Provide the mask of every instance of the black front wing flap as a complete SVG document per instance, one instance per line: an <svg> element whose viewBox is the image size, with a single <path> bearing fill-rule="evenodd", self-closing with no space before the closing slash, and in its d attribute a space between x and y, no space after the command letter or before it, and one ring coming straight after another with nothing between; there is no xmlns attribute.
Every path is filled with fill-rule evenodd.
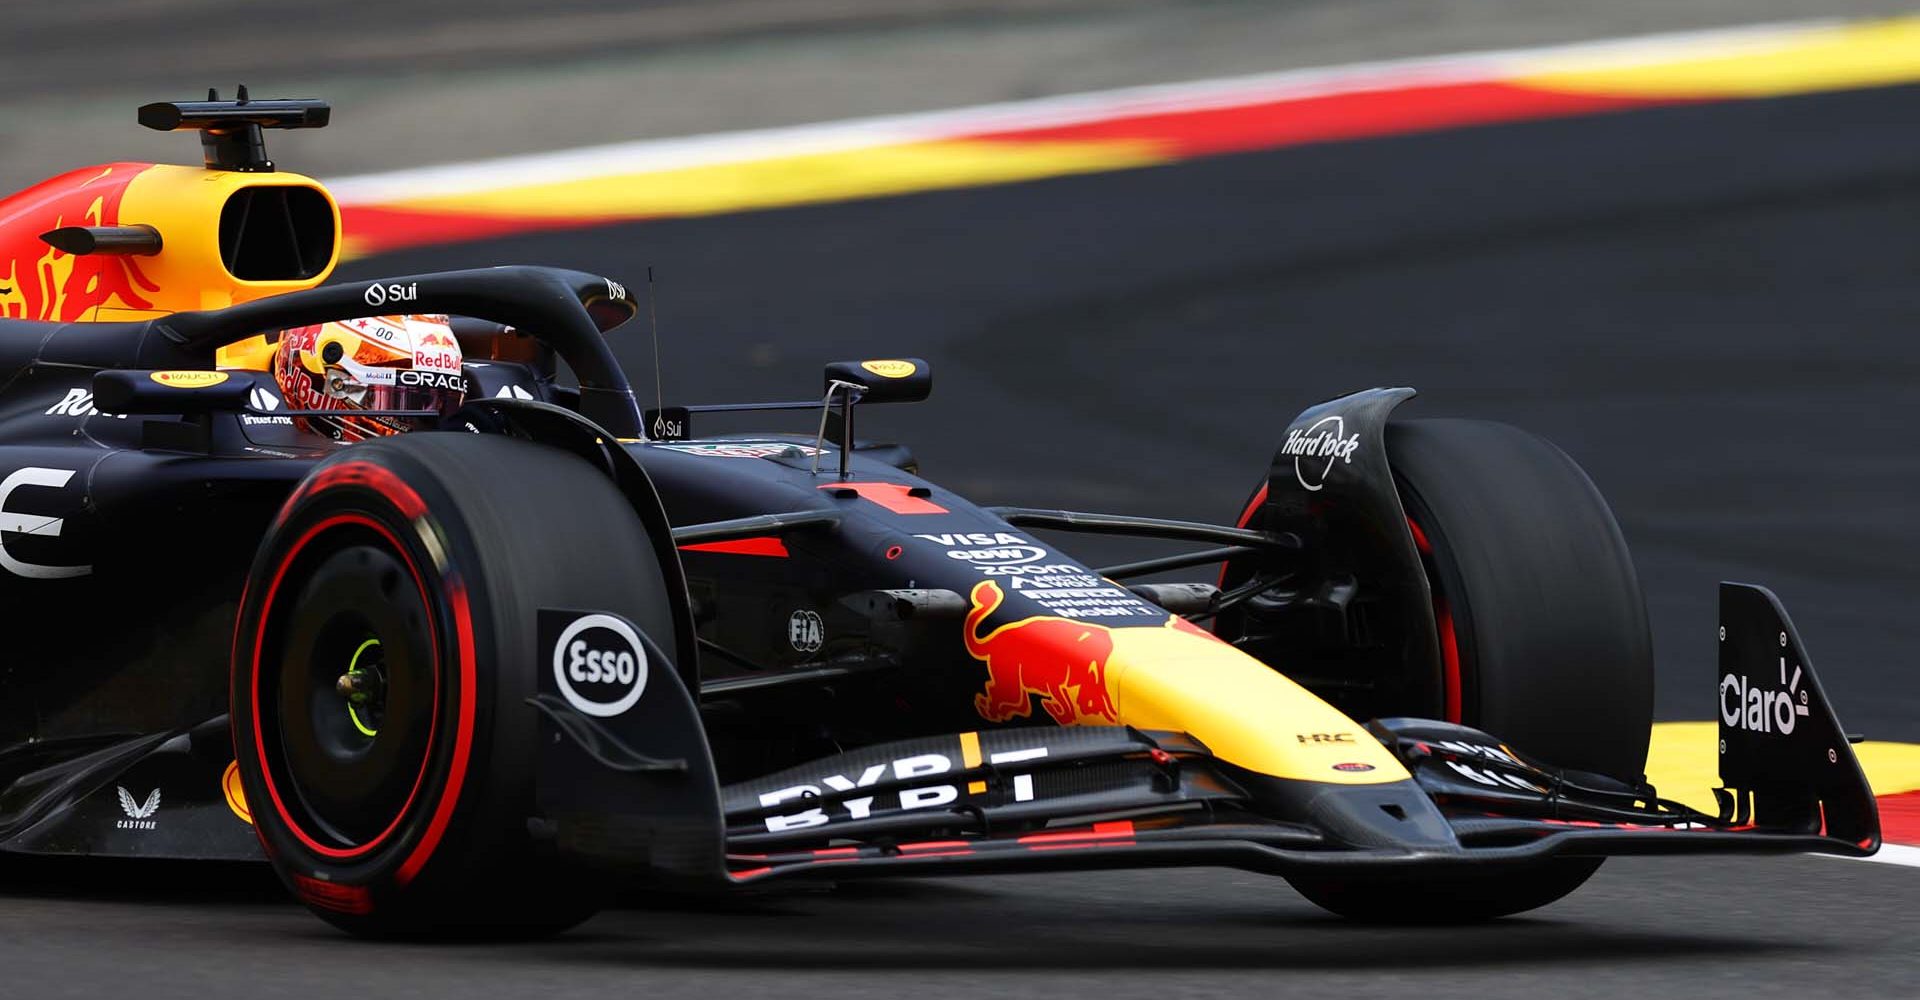
<svg viewBox="0 0 1920 1000"><path fill-rule="evenodd" d="M1307 823L1274 820L1258 812L1263 802L1179 787L1114 789L1101 812L1055 813L1052 820L1036 821L1038 810L1022 818L988 808L928 810L890 828L876 819L780 833L737 832L728 839L727 866L737 881L801 876L834 880L856 877L1144 867L1223 866L1281 875L1319 870L1377 871L1533 865L1555 856L1712 853L1824 853L1863 856L1870 848L1814 829L1769 828L1722 819L1659 800L1646 785L1629 792L1587 786L1516 760L1512 766L1495 765L1483 755L1500 747L1483 733L1432 722L1469 751L1435 747L1419 737L1375 727L1397 743L1423 790L1439 804L1452 836L1445 846L1396 847L1345 842ZM1520 781L1543 774L1558 776L1525 802L1514 785L1495 797L1458 795L1468 789L1435 770L1457 764ZM1176 758L1184 775L1207 774L1206 784L1230 784L1232 769L1194 747ZM1112 738L1135 741L1140 758L1159 740L1185 737L1107 729ZM1093 765L1087 760L1025 771L1037 783Z"/></svg>
<svg viewBox="0 0 1920 1000"><path fill-rule="evenodd" d="M1721 810L1711 815L1661 798L1649 784L1550 767L1468 726L1412 719L1377 719L1368 729L1402 759L1413 780L1385 785L1332 786L1251 776L1214 757L1188 735L1114 727L998 730L870 747L725 789L727 867L734 881L1149 867L1223 866L1275 874L1525 868L1555 857L1709 853L1821 853L1865 857L1879 848L1878 814L1869 788L1779 601L1761 588L1723 584L1721 620ZM1436 839L1430 823L1413 836L1400 806L1378 805L1379 820L1361 836L1335 834L1294 805L1329 794L1365 795L1409 785L1433 804L1446 827Z"/></svg>

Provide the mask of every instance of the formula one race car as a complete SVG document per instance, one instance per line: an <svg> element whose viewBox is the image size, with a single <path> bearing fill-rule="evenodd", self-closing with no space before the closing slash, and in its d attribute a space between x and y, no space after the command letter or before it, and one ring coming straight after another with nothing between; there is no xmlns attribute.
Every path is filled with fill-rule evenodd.
<svg viewBox="0 0 1920 1000"><path fill-rule="evenodd" d="M1722 584L1720 629L1721 809L1712 816L1661 798L1642 776L1651 719L1651 649L1641 594L1619 529L1587 476L1553 445L1502 424L1389 419L1411 389L1368 390L1312 407L1283 428L1265 480L1235 525L976 505L920 477L907 450L853 437L855 411L929 396L930 366L912 357L834 363L811 401L642 409L603 336L636 311L622 285L587 273L515 266L323 286L339 255L339 209L318 182L271 169L260 130L325 124L324 103L242 100L146 106L143 124L201 130L208 169L120 163L69 173L0 202L0 585L11 624L0 708L0 850L33 855L267 859L302 902L333 924L364 935L545 933L577 923L620 892L947 873L1219 864L1281 875L1320 906L1359 918L1457 921L1525 911L1570 893L1609 855L1730 851L1871 854L1880 842L1874 800L1791 625L1765 590ZM1146 536L1195 543L1198 552L1092 568L1029 530ZM695 438L703 411L803 409L808 433ZM1217 584L1122 582L1219 564Z"/></svg>

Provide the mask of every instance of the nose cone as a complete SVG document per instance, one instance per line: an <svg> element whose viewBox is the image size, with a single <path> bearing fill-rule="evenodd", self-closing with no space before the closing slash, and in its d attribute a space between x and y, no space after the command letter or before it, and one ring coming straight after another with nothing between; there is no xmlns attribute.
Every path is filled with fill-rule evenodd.
<svg viewBox="0 0 1920 1000"><path fill-rule="evenodd" d="M1202 741L1219 759L1270 777L1344 785L1373 785L1406 780L1411 776L1390 751L1347 716L1270 667L1172 615L1166 626L1113 629L1105 679L1119 722L1139 728L1185 731Z"/></svg>

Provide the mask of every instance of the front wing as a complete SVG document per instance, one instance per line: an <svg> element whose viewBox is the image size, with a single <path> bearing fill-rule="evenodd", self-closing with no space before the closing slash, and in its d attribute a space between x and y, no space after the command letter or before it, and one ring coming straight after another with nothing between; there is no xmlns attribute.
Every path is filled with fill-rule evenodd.
<svg viewBox="0 0 1920 1000"><path fill-rule="evenodd" d="M1720 809L1711 815L1662 798L1650 785L1551 767L1466 726L1412 719L1378 719L1367 728L1405 763L1412 779L1384 786L1327 786L1267 778L1237 769L1185 734L1106 727L997 730L871 747L724 789L727 870L734 882L1135 867L1224 866L1274 874L1430 872L1534 866L1556 857L1713 853L1871 855L1881 844L1877 810L1869 787L1779 600L1763 588L1723 583L1720 631Z"/></svg>
<svg viewBox="0 0 1920 1000"><path fill-rule="evenodd" d="M1710 816L1658 799L1649 788L1620 791L1578 786L1599 796L1583 796L1564 780L1557 791L1517 755L1513 765L1498 769L1483 753L1500 747L1465 727L1395 720L1424 732L1443 726L1455 737L1476 736L1484 742L1448 741L1481 748L1470 764L1446 749L1410 763L1423 793L1438 806L1449 835L1416 845L1356 844L1305 821L1276 820L1254 811L1266 805L1234 785L1230 769L1178 734L1153 734L1121 729L1098 734L1116 744L1110 765L1131 763L1140 772L1167 775L1157 788L1144 781L1117 780L1100 796L1103 809L1041 821L1033 808L1010 814L990 805L912 814L891 813L858 826L851 821L771 835L745 824L769 815L762 809L733 814L727 861L731 877L743 883L792 878L837 880L866 876L923 875L1146 867L1221 866L1281 875L1321 872L1375 873L1531 866L1555 857L1711 853L1823 853L1861 857L1874 851L1879 837L1847 839L1824 827L1763 827L1746 818ZM1516 795L1476 796L1433 770L1456 763L1540 788L1526 804ZM987 783L990 791L1010 791L1011 778L1025 778L1044 790L1057 774L1090 769L1087 754L1077 761L1013 773L959 772L940 776L951 783ZM825 810L846 797L829 792L802 800Z"/></svg>

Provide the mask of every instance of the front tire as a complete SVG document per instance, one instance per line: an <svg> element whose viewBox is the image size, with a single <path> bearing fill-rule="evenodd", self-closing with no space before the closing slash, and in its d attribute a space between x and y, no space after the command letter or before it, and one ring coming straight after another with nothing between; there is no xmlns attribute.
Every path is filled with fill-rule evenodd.
<svg viewBox="0 0 1920 1000"><path fill-rule="evenodd" d="M538 444L489 435L423 433L356 445L317 465L285 504L256 557L238 618L231 699L237 761L258 834L280 877L317 915L364 936L528 936L555 932L586 919L608 899L604 880L564 859L530 833L537 713L525 702L536 690L536 617L540 607L597 609L623 615L675 655L672 608L657 554L624 496L605 476L573 455Z"/></svg>
<svg viewBox="0 0 1920 1000"><path fill-rule="evenodd" d="M1484 730L1523 752L1553 764L1635 782L1642 777L1653 718L1653 650L1643 599L1625 539L1600 492L1575 462L1547 440L1507 425L1482 421L1438 419L1389 423L1385 432L1388 457L1431 587L1442 649L1442 704L1396 706L1392 713L1455 721ZM1599 868L1602 859L1575 857L1521 870L1391 882L1306 876L1289 879L1298 891L1323 908L1358 919L1400 921L1486 919L1542 907L1575 890Z"/></svg>
<svg viewBox="0 0 1920 1000"><path fill-rule="evenodd" d="M1443 657L1458 661L1458 720L1554 765L1603 774L1631 783L1642 777L1652 726L1654 666L1645 602L1626 542L1604 498L1579 466L1551 442L1517 428L1486 421L1439 419L1389 423L1387 452L1444 626Z"/></svg>

